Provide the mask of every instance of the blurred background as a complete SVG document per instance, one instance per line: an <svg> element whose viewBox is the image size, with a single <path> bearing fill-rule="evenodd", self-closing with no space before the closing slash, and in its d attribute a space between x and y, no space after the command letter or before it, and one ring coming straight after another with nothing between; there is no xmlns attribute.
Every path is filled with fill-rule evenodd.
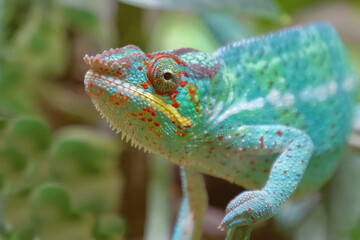
<svg viewBox="0 0 360 240"><path fill-rule="evenodd" d="M226 43L280 29L295 24L303 24L316 21L327 21L335 26L348 49L351 57L360 73L360 1L287 0L183 0L122 0L0 0L0 239L12 240L59 239L76 240L147 239L170 239L181 197L178 168L157 157L143 153L131 148L114 133L96 111L84 90L82 79L88 68L82 59L86 53L92 55L107 49L133 44L148 52L174 48L191 47L210 53ZM318 240L339 239L360 240L360 138L353 135L340 167L334 177L321 191L301 200L288 203L277 217L255 227L251 239L311 239ZM229 201L243 190L237 186L206 176L210 205L205 217L203 239L224 239L225 233L217 229Z"/></svg>

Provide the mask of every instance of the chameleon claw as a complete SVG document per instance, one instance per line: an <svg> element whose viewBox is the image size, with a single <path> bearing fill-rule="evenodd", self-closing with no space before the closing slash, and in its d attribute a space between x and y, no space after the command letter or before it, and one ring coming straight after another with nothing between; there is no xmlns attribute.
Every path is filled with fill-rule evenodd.
<svg viewBox="0 0 360 240"><path fill-rule="evenodd" d="M221 231L225 231L226 229L224 226L223 227L221 223L217 228Z"/></svg>

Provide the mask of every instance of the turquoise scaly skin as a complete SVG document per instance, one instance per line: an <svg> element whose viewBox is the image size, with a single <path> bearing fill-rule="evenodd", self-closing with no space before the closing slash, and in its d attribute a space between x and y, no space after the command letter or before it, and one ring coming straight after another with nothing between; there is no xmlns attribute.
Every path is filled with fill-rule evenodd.
<svg viewBox="0 0 360 240"><path fill-rule="evenodd" d="M180 49L146 54L136 46L130 45L117 49L112 49L92 57L86 55L84 59L90 68L85 77L86 91L101 114L120 132L136 146L161 155L172 162L181 166L183 190L183 199L173 239L201 239L202 216L207 206L207 197L201 173L212 175L243 186L251 190L241 193L230 202L220 227L228 229L237 226L244 226L265 220L275 214L283 202L293 194L300 195L318 189L330 178L339 162L339 157L351 127L351 121L357 94L358 77L342 43L334 29L329 24L321 23L305 26L295 27L272 34L231 44L221 48L211 55L192 49Z"/></svg>

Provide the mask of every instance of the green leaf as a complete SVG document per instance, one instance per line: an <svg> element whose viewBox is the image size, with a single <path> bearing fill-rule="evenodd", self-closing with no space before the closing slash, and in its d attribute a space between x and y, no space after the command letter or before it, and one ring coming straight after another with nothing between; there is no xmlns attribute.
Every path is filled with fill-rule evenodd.
<svg viewBox="0 0 360 240"><path fill-rule="evenodd" d="M105 163L116 156L121 149L121 145L113 137L88 128L76 127L67 127L62 129L56 133L52 154L53 161L52 164L56 173L62 175L76 175L80 172L89 174L100 173L106 164Z"/></svg>
<svg viewBox="0 0 360 240"><path fill-rule="evenodd" d="M71 204L70 196L65 188L59 184L53 183L44 183L36 188L34 191L32 198L33 203L36 209L42 209L42 210L49 207L54 208L60 213L65 214L69 213L70 212Z"/></svg>
<svg viewBox="0 0 360 240"><path fill-rule="evenodd" d="M350 235L349 233L350 240L356 240L360 239L360 218L359 220L355 227L351 230Z"/></svg>
<svg viewBox="0 0 360 240"><path fill-rule="evenodd" d="M100 150L95 146L86 141L74 139L68 139L58 144L55 153L57 161L68 161L64 164L71 164L69 160L78 165L80 171L91 173L96 173L100 171L102 163L101 161L106 153Z"/></svg>
<svg viewBox="0 0 360 240"><path fill-rule="evenodd" d="M19 149L12 147L8 146L10 147L5 147L1 149L0 150L0 166L1 172L7 172L22 171L26 167L27 161L27 157L25 153Z"/></svg>
<svg viewBox="0 0 360 240"><path fill-rule="evenodd" d="M108 215L110 216L102 216L101 218L97 218L92 228L92 233L93 237L97 240L104 240L117 239L124 234L125 230L125 223L123 219L117 216L113 215Z"/></svg>
<svg viewBox="0 0 360 240"><path fill-rule="evenodd" d="M9 129L10 136L10 140L12 144L21 148L24 147L27 149L38 151L44 150L48 148L51 142L51 130L48 124L44 121L39 119L33 118L21 118L14 121L10 130Z"/></svg>
<svg viewBox="0 0 360 240"><path fill-rule="evenodd" d="M245 226L241 227L234 227L230 229L229 230L226 237L226 240L250 240L250 236L252 228L252 226Z"/></svg>

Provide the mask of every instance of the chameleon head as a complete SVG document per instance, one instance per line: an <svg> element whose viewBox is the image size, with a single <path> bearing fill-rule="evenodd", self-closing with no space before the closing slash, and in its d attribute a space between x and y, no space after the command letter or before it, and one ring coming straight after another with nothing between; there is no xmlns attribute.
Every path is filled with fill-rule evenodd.
<svg viewBox="0 0 360 240"><path fill-rule="evenodd" d="M208 79L216 73L219 66L218 62L209 55L192 49L181 49L165 52L146 54L140 49L132 44L122 48L111 49L95 56L85 56L84 61L91 67L85 76L85 88L87 93L91 98L95 106L110 123L115 128L125 136L131 139L134 144L156 152L161 151L159 142L170 144L175 141L185 139L189 134L191 128L195 127L202 115L203 109L201 99L208 83Z"/></svg>

